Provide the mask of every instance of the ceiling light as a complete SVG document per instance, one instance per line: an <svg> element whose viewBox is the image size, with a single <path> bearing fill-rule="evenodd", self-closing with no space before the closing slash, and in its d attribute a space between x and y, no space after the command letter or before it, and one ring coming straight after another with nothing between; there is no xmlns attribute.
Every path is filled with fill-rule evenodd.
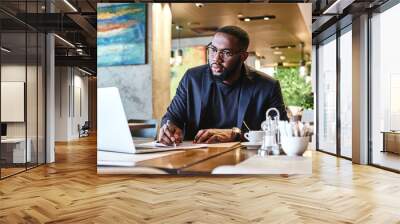
<svg viewBox="0 0 400 224"><path fill-rule="evenodd" d="M7 53L10 53L12 51L4 47L1 47L1 49L0 47L1 51L3 51Z"/></svg>
<svg viewBox="0 0 400 224"><path fill-rule="evenodd" d="M285 56L281 55L280 58L281 60L285 60L287 58Z"/></svg>
<svg viewBox="0 0 400 224"><path fill-rule="evenodd" d="M243 14L240 13L236 16L239 18L243 17Z"/></svg>
<svg viewBox="0 0 400 224"><path fill-rule="evenodd" d="M65 4L67 4L73 11L78 12L78 10L69 2L67 1L69 0L63 0Z"/></svg>
<svg viewBox="0 0 400 224"><path fill-rule="evenodd" d="M247 22L257 20L266 20L275 19L275 16L273 15L269 15L257 16L253 16L241 17L244 15L239 14L238 17L239 20ZM242 16L239 16L240 15Z"/></svg>
<svg viewBox="0 0 400 224"><path fill-rule="evenodd" d="M200 8L204 7L204 3L195 3L195 6L199 8Z"/></svg>
<svg viewBox="0 0 400 224"><path fill-rule="evenodd" d="M74 45L70 42L60 36L56 34L53 35L62 41L66 44L73 48L75 48L75 45Z"/></svg>
<svg viewBox="0 0 400 224"><path fill-rule="evenodd" d="M187 25L190 26L196 26L201 24L198 22L188 22Z"/></svg>
<svg viewBox="0 0 400 224"><path fill-rule="evenodd" d="M179 25L178 24L175 28L177 29L175 30L182 30L183 28L183 26Z"/></svg>
<svg viewBox="0 0 400 224"><path fill-rule="evenodd" d="M273 53L276 55L281 55L282 53L282 51L274 51Z"/></svg>
<svg viewBox="0 0 400 224"><path fill-rule="evenodd" d="M170 61L170 65L173 65L175 62L175 54L174 50L171 50Z"/></svg>
<svg viewBox="0 0 400 224"><path fill-rule="evenodd" d="M275 46L271 46L271 49L277 50L282 49L289 49L294 48L297 46L295 45L273 45Z"/></svg>

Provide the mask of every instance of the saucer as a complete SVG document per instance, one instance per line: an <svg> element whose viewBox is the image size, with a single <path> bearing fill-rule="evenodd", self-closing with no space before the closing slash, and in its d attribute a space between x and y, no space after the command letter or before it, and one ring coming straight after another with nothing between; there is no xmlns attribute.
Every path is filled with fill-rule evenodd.
<svg viewBox="0 0 400 224"><path fill-rule="evenodd" d="M240 144L244 146L248 149L257 149L261 147L262 143L263 142L243 142Z"/></svg>

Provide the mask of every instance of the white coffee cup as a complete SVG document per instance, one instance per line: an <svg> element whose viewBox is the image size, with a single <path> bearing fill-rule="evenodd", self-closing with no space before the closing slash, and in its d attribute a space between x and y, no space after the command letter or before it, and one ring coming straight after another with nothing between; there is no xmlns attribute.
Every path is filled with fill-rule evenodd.
<svg viewBox="0 0 400 224"><path fill-rule="evenodd" d="M249 131L249 132L244 134L244 137L250 142L256 143L257 141L257 143L262 142L263 138L264 131Z"/></svg>

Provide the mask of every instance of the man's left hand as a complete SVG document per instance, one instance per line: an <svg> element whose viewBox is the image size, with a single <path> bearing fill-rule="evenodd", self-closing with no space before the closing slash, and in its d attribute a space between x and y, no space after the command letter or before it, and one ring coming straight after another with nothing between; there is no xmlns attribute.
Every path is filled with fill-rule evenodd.
<svg viewBox="0 0 400 224"><path fill-rule="evenodd" d="M231 142L235 141L235 136L232 132L232 129L205 129L198 131L198 132L195 137L193 142L196 143L204 143L208 144L212 143Z"/></svg>

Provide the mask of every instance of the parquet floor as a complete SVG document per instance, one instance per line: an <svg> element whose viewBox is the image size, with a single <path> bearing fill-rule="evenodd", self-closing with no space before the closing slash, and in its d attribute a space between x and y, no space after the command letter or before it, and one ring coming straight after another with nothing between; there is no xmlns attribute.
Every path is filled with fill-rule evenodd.
<svg viewBox="0 0 400 224"><path fill-rule="evenodd" d="M94 136L66 144L56 144L56 163L40 167L0 181L0 223L174 223L326 223L400 223L400 175L368 166L351 165L352 162L317 152L313 156L313 174L309 176L256 176L192 177L138 176L97 176L96 171L96 144Z"/></svg>

